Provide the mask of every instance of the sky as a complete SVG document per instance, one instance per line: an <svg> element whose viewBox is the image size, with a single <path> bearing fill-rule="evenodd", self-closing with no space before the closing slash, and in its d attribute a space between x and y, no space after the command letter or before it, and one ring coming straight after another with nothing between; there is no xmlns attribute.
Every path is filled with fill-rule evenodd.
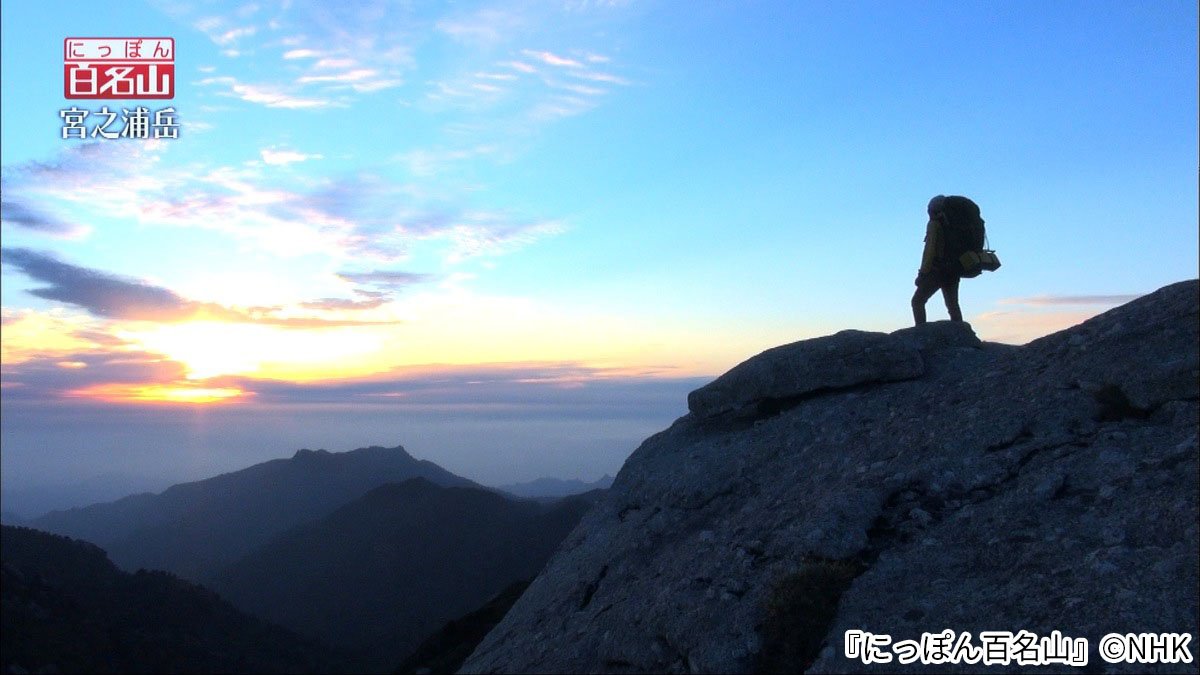
<svg viewBox="0 0 1200 675"><path fill-rule="evenodd" d="M285 2L124 2L86 10L67 2L7 2L0 9L0 158L2 181L0 458L4 508L26 512L204 477L312 447L396 446L483 483L498 484L549 476L590 479L615 472L641 440L686 412L685 393L765 348L847 328L889 331L907 326L930 196L966 194L979 203L1003 268L963 283L963 315L983 339L1019 344L1061 329L1175 281L1197 277L1197 19L1192 2L707 2L564 0L489 2ZM173 37L176 86L171 100L66 100L63 40L69 37ZM86 126L139 105L175 116L178 138L63 138L63 109L89 110ZM935 296L930 319L947 316Z"/></svg>

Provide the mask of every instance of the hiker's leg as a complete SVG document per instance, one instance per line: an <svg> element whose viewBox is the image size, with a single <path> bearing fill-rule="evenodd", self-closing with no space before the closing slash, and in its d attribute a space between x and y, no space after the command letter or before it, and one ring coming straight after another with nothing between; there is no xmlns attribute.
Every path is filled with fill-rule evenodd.
<svg viewBox="0 0 1200 675"><path fill-rule="evenodd" d="M960 278L956 276L951 276L943 280L941 288L944 299L951 321L963 321L962 314L959 303L959 288Z"/></svg>
<svg viewBox="0 0 1200 675"><path fill-rule="evenodd" d="M925 306L927 302L938 289L938 285L936 280L922 279L921 283L917 287L911 301L913 315L915 325L920 326L927 322Z"/></svg>

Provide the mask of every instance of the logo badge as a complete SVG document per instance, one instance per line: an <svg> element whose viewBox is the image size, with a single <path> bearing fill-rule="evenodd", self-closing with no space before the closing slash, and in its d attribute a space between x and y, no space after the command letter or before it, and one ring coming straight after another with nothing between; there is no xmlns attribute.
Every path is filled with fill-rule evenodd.
<svg viewBox="0 0 1200 675"><path fill-rule="evenodd" d="M68 99L170 99L174 97L175 70L175 46L173 38L159 37L115 38L69 37L64 39L64 96Z"/></svg>

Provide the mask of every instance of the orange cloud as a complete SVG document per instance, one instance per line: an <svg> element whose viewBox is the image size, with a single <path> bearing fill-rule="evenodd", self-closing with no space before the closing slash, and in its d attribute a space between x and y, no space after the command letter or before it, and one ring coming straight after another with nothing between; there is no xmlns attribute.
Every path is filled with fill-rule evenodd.
<svg viewBox="0 0 1200 675"><path fill-rule="evenodd" d="M39 312L31 310L10 310L6 308L3 314L3 337L0 341L0 361L7 365L22 363L35 358L61 356L100 348L105 336L94 332L91 320L82 316L70 316L61 311Z"/></svg>
<svg viewBox="0 0 1200 675"><path fill-rule="evenodd" d="M982 313L972 319L972 324L979 336L986 340L1014 344L1024 344L1036 339L1074 326L1114 307L1138 298L1141 294L1098 294L1056 295L1045 294L1036 296L1000 299L997 304L1006 308Z"/></svg>
<svg viewBox="0 0 1200 675"><path fill-rule="evenodd" d="M1074 326L1101 313L1104 309L1098 308L1093 310L1070 311L1006 310L990 311L976 316L971 321L973 327L980 338L989 341L1013 344L1025 344L1033 340Z"/></svg>
<svg viewBox="0 0 1200 675"><path fill-rule="evenodd" d="M230 387L209 387L174 384L163 385L159 384L99 384L67 392L65 396L86 398L115 403L129 403L208 404L230 402L253 395L253 393Z"/></svg>

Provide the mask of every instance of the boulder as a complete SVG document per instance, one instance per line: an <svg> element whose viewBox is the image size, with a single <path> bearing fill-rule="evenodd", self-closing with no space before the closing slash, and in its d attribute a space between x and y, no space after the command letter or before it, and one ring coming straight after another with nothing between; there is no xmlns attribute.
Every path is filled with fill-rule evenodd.
<svg viewBox="0 0 1200 675"><path fill-rule="evenodd" d="M919 350L909 342L895 339L887 334L846 329L834 335L805 340L770 349L740 364L711 383L688 394L688 407L692 414L704 419L730 412L742 415L754 415L763 403L789 401L828 390L842 389L868 383L904 380L920 376L925 368Z"/></svg>

